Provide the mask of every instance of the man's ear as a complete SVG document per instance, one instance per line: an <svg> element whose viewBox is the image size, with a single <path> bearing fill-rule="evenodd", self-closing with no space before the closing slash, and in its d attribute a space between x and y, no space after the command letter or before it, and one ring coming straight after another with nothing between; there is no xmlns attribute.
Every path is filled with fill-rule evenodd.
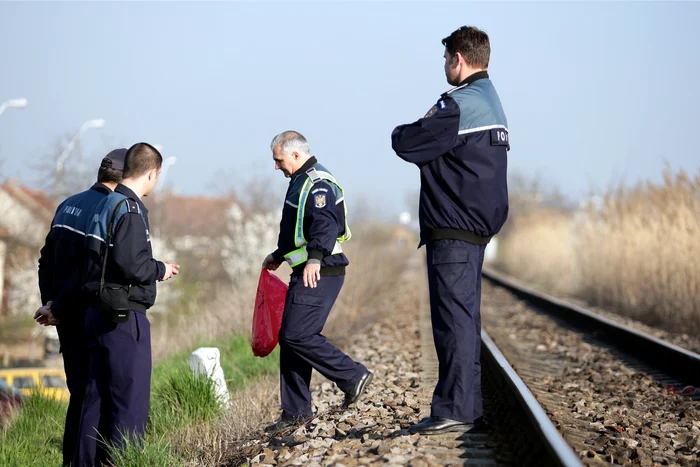
<svg viewBox="0 0 700 467"><path fill-rule="evenodd" d="M292 155L295 161L297 161L298 160L300 156L298 152L294 151L293 150Z"/></svg>

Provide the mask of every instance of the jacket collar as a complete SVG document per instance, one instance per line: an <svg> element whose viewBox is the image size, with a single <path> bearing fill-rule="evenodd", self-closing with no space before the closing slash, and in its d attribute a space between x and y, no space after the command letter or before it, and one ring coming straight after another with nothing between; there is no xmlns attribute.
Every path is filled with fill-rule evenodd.
<svg viewBox="0 0 700 467"><path fill-rule="evenodd" d="M290 182L296 179L299 175L304 174L312 167L318 163L317 158L316 160L315 156L311 156L292 176Z"/></svg>
<svg viewBox="0 0 700 467"><path fill-rule="evenodd" d="M132 190L123 184L119 183L114 191L122 194L127 197L132 199L138 203L139 207L144 214L148 214L148 211L139 196L135 194Z"/></svg>
<svg viewBox="0 0 700 467"><path fill-rule="evenodd" d="M112 192L112 190L105 185L99 182L97 182L91 186L90 190L94 190L98 192L106 195Z"/></svg>
<svg viewBox="0 0 700 467"><path fill-rule="evenodd" d="M464 80L457 86L451 89L445 93L446 95L463 88L473 83L478 80L483 79L489 79L488 71L479 71L469 76Z"/></svg>
<svg viewBox="0 0 700 467"><path fill-rule="evenodd" d="M488 72L486 71L480 71L475 73L474 73L461 82L458 87L465 86L470 84L480 79L485 79L489 78Z"/></svg>

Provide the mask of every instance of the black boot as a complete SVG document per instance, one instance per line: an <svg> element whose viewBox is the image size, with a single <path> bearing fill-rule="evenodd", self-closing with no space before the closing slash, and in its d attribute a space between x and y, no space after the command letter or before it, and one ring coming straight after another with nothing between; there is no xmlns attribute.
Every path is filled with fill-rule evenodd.
<svg viewBox="0 0 700 467"><path fill-rule="evenodd" d="M475 424L450 419L441 417L436 417L432 416L423 420L417 424L413 425L408 428L409 433L430 434L438 434L450 432L466 432L475 428Z"/></svg>
<svg viewBox="0 0 700 467"><path fill-rule="evenodd" d="M305 424L313 418L313 416L304 416L306 417L290 418L281 418L276 422L266 426L264 431L269 432L274 432L283 430L290 427L296 427L301 426Z"/></svg>
<svg viewBox="0 0 700 467"><path fill-rule="evenodd" d="M367 371L361 378L355 386L351 392L346 392L344 401L342 405L343 408L346 408L350 405L356 402L367 387L371 382L373 378L373 372Z"/></svg>

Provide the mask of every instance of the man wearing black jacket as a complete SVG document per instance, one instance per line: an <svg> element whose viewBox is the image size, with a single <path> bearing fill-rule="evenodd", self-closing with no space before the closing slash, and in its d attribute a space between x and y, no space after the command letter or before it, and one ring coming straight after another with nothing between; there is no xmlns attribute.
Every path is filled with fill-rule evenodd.
<svg viewBox="0 0 700 467"><path fill-rule="evenodd" d="M103 158L98 172L97 181L91 188L68 198L58 206L43 248L40 254L38 275L40 292L43 305L33 317L41 325L57 325L57 329L70 397L65 423L63 443L63 465L69 465L72 460L77 439L80 414L86 387L89 361L84 330L85 313L89 304L87 296L82 293L85 233L90 224L90 214L95 208L117 185L122 179L126 148L113 150Z"/></svg>
<svg viewBox="0 0 700 467"><path fill-rule="evenodd" d="M162 156L152 145L139 143L131 147L126 154L123 181L100 204L94 212L92 226L86 239L86 259L84 291L94 297L86 317L86 331L90 356L89 379L81 416L79 442L73 465L77 467L98 465L109 460L109 456L97 439L102 439L117 449L123 446L126 438L138 443L142 441L148 418L150 391L151 363L150 325L145 313L155 302L157 281L166 281L178 273L179 265L166 264L153 258L149 231L148 212L140 199L151 192L156 185L162 164ZM100 306L99 295L104 255L108 255L104 275L105 283L117 284L128 288L128 318L123 322L115 322Z"/></svg>
<svg viewBox="0 0 700 467"><path fill-rule="evenodd" d="M433 107L421 118L409 124L399 125L392 133L392 147L400 158L417 166L421 176L420 206L419 210L420 240L419 246L426 245L426 251L432 327L439 364L439 377L433 395L430 417L408 428L410 433L437 434L452 431L469 431L483 424L483 408L481 382L480 334L481 272L486 245L500 230L508 216L507 156L510 146L507 119L494 85L489 77L490 43L486 33L474 27L463 26L442 40L445 60L444 69L448 83L456 87L444 93Z"/></svg>

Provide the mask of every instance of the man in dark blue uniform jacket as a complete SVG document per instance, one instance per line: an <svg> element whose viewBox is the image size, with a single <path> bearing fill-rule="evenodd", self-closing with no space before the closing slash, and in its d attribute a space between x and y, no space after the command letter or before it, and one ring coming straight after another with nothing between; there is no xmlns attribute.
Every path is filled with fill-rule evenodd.
<svg viewBox="0 0 700 467"><path fill-rule="evenodd" d="M271 144L276 169L281 170L290 180L283 209L277 249L264 260L263 267L274 271L286 260L292 269L281 329L279 334L282 414L278 421L265 428L269 432L302 423L312 417L311 396L309 385L313 368L334 383L345 393L344 408L357 401L374 376L360 363L354 361L330 343L321 333L331 309L343 285L346 265L350 264L340 245L352 236L347 221L347 212L342 189L334 177L311 155L307 140L299 132L287 131L275 137Z"/></svg>
<svg viewBox="0 0 700 467"><path fill-rule="evenodd" d="M69 465L72 460L77 440L80 414L86 387L89 362L84 327L85 314L88 306L88 297L82 293L85 234L90 224L92 211L116 186L122 179L126 148L112 150L102 161L98 171L97 182L89 189L68 198L58 206L39 259L39 286L43 305L34 316L38 323L45 325L56 325L62 354L70 398L66 417L63 441L63 465Z"/></svg>
<svg viewBox="0 0 700 467"><path fill-rule="evenodd" d="M418 166L421 176L420 204L419 208L420 246L427 245L427 263L433 333L439 362L439 377L432 400L430 417L409 428L411 432L425 434L469 430L481 422L483 413L481 387L480 330L481 271L486 244L502 227L508 215L507 168L507 153L509 149L508 126L499 98L487 72L490 55L490 46L487 34L473 27L464 26L443 40L446 78L454 88L444 93L424 117L411 124L398 126L392 133L392 147L399 157Z"/></svg>
<svg viewBox="0 0 700 467"><path fill-rule="evenodd" d="M179 266L158 261L153 257L149 230L148 213L141 199L155 189L162 164L162 156L152 145L137 142L126 153L123 181L98 206L93 213L93 222L86 239L86 263L83 289L94 298L88 309L85 323L90 357L87 387L80 420L79 435L73 466L78 467L98 465L109 462L109 456L99 438L118 450L127 438L136 444L141 442L145 433L150 403L151 358L150 325L145 312L156 302L156 282L167 280L178 273ZM127 308L126 319L120 320L102 308L99 294L103 263L106 254L107 260L104 272L105 283L129 289L125 299ZM108 238L109 224L113 224L113 236Z"/></svg>

